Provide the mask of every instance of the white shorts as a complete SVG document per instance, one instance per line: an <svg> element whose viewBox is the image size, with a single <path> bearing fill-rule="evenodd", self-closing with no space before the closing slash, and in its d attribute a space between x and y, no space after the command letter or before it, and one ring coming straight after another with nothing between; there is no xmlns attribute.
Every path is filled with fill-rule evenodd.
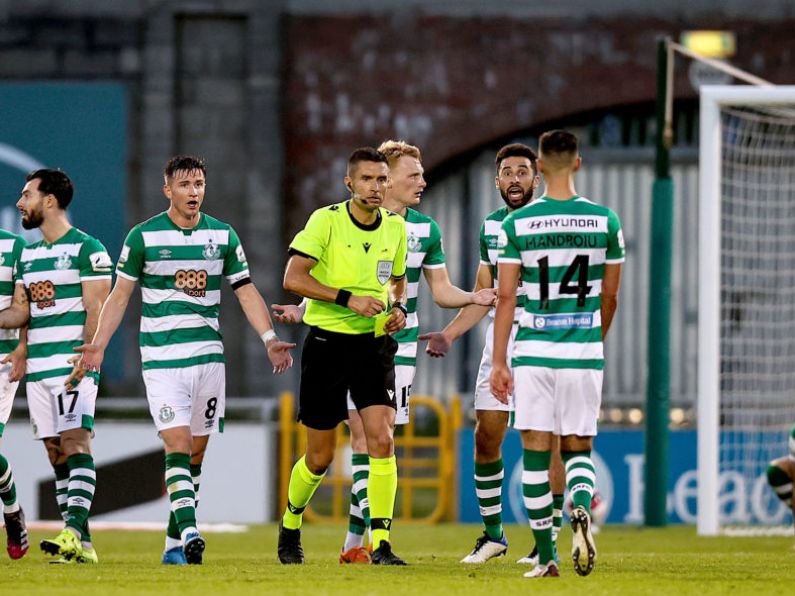
<svg viewBox="0 0 795 596"><path fill-rule="evenodd" d="M552 432L557 435L595 436L597 432L597 422L601 401L603 371L591 369L560 369L530 366L520 366L513 369L515 408L514 428L521 430L532 430Z"/></svg>
<svg viewBox="0 0 795 596"><path fill-rule="evenodd" d="M509 395L508 404L501 403L492 393L490 387L490 377L492 369L493 335L494 320L490 318L486 333L486 339L479 368L475 387L474 398L474 405L476 410L484 410L513 411L513 396ZM518 327L515 323L512 328L507 348L507 358L510 367L511 355L513 351L513 345Z"/></svg>
<svg viewBox="0 0 795 596"><path fill-rule="evenodd" d="M2 437L4 428L9 419L13 404L14 399L19 383L18 381L14 382L10 382L8 378L11 368L11 362L0 366L0 437ZM4 356L0 356L1 360Z"/></svg>
<svg viewBox="0 0 795 596"><path fill-rule="evenodd" d="M395 425L403 425L408 424L409 420L411 389L416 370L416 366L400 365L395 365L395 369L396 409ZM348 410L356 410L356 408L348 392L347 401Z"/></svg>
<svg viewBox="0 0 795 596"><path fill-rule="evenodd" d="M26 383L27 399L34 439L54 437L67 430L83 428L93 432L95 407L98 389L93 377L84 377L76 387L68 388L63 384L67 376L59 376Z"/></svg>
<svg viewBox="0 0 795 596"><path fill-rule="evenodd" d="M192 436L202 436L223 431L225 407L225 364L214 362L180 368L147 369L142 372L151 415L158 431L178 427L190 426Z"/></svg>

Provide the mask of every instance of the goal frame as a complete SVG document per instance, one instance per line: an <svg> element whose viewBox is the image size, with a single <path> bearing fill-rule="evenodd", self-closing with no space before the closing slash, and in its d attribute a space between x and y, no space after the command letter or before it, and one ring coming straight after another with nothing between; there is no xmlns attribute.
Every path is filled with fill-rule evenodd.
<svg viewBox="0 0 795 596"><path fill-rule="evenodd" d="M698 264L699 270L698 326L697 445L697 534L707 536L720 534L719 502L720 464L720 353L721 213L721 163L722 139L720 111L724 105L739 105L743 106L795 104L795 86L756 87L752 86L714 85L700 87L699 180L699 215Z"/></svg>

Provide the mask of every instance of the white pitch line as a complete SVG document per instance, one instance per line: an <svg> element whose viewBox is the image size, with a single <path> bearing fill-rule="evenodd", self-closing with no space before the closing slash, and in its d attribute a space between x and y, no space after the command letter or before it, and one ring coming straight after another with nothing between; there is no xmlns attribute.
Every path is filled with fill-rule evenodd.
<svg viewBox="0 0 795 596"><path fill-rule="evenodd" d="M129 531L156 531L161 532L166 530L166 524L161 522L123 522L101 521L89 520L91 529L96 530ZM248 525L226 523L199 523L198 526L202 533L244 533L248 531ZM26 525L28 529L37 530L59 530L64 528L63 522L55 521L28 521Z"/></svg>

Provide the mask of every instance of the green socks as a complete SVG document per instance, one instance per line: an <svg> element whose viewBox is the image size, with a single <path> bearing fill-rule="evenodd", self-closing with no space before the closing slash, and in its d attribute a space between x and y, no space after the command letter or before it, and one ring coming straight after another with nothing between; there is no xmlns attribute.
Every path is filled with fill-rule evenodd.
<svg viewBox="0 0 795 596"><path fill-rule="evenodd" d="M480 514L482 518L486 534L493 540L499 540L503 534L501 513L502 513L501 497L504 474L504 468L502 459L488 463L474 463L474 479Z"/></svg>
<svg viewBox="0 0 795 596"><path fill-rule="evenodd" d="M539 556L539 563L545 565L553 560L553 543L552 538L553 516L553 500L549 480L550 451L536 451L524 449L523 454L523 466L522 485L524 501Z"/></svg>
<svg viewBox="0 0 795 596"><path fill-rule="evenodd" d="M69 471L67 498L67 515L66 526L74 530L78 536L82 536L87 524L90 508L94 497L96 482L96 475L93 457L89 454L80 453L71 455L67 460Z"/></svg>
<svg viewBox="0 0 795 596"><path fill-rule="evenodd" d="M595 469L591 457L591 450L574 452L561 452L566 471L566 481L573 504L573 508L580 506L584 507L589 514L591 513L591 500L594 492L595 480Z"/></svg>

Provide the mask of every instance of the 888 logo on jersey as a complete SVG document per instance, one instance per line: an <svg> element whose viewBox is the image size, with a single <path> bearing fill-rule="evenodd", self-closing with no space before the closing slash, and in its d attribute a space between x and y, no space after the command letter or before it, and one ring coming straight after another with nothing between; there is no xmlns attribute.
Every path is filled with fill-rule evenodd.
<svg viewBox="0 0 795 596"><path fill-rule="evenodd" d="M31 302L36 303L37 308L43 310L43 309L55 306L55 288L53 283L49 280L45 280L40 282L31 283L28 288L29 298Z"/></svg>
<svg viewBox="0 0 795 596"><path fill-rule="evenodd" d="M179 290L192 297L205 297L207 284L208 274L206 270L178 270L175 274L174 284L176 289Z"/></svg>

